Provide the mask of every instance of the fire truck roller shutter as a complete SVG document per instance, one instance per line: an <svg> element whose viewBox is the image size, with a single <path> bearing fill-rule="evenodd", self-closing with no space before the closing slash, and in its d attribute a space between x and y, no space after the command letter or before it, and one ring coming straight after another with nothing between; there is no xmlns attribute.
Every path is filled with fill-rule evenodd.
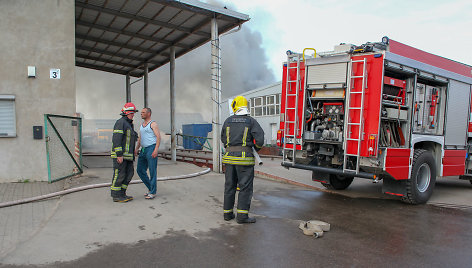
<svg viewBox="0 0 472 268"><path fill-rule="evenodd" d="M335 56L326 58L306 59L307 73L307 86L310 87L314 85L337 84L345 84L347 75L348 63L350 59L349 55L344 55L340 56Z"/></svg>
<svg viewBox="0 0 472 268"><path fill-rule="evenodd" d="M309 66L308 69L307 84L310 85L331 84L338 83L346 83L346 78L348 63L343 63L338 63L319 65Z"/></svg>
<svg viewBox="0 0 472 268"><path fill-rule="evenodd" d="M470 84L468 84L454 80L450 80L447 94L447 104L445 134L445 146L466 146L467 142L467 138L466 137L468 129L469 104L471 87Z"/></svg>

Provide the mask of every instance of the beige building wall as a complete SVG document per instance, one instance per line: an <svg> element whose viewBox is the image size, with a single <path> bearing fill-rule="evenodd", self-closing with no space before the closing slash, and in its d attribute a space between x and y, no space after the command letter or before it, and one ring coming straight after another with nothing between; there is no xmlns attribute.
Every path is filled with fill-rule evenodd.
<svg viewBox="0 0 472 268"><path fill-rule="evenodd" d="M37 140L33 139L33 126L44 126L44 117L46 113L72 116L76 110L75 89L75 0L0 0L0 95L7 94L15 96L16 124L17 137L8 138L0 137L0 182L6 182L22 180L47 180L48 176L45 139ZM60 80L49 79L50 68L60 69L61 76ZM27 72L27 66L36 66L36 78L28 78Z"/></svg>

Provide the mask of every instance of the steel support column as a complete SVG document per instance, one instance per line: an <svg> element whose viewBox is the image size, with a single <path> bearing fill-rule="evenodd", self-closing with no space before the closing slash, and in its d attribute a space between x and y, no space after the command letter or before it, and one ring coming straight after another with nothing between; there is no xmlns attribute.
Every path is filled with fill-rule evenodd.
<svg viewBox="0 0 472 268"><path fill-rule="evenodd" d="M177 142L176 138L175 115L175 47L171 47L170 52L170 117L171 139L171 159L172 161L176 161L176 142Z"/></svg>
<svg viewBox="0 0 472 268"><path fill-rule="evenodd" d="M221 133L221 121L220 119L221 115L220 111L221 97L221 62L219 40L218 27L216 18L213 18L211 22L211 77L212 99L212 129L213 137L212 135L213 158L213 171L215 172L222 173L221 152L220 131Z"/></svg>
<svg viewBox="0 0 472 268"><path fill-rule="evenodd" d="M149 108L148 103L148 64L147 62L144 66L144 107Z"/></svg>
<svg viewBox="0 0 472 268"><path fill-rule="evenodd" d="M130 75L128 74L126 74L126 102L131 102L131 92Z"/></svg>

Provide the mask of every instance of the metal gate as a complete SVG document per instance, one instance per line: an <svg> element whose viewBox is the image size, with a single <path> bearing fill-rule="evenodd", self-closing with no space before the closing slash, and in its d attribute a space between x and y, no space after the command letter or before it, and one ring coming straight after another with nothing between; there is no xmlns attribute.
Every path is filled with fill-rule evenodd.
<svg viewBox="0 0 472 268"><path fill-rule="evenodd" d="M82 119L79 117L73 117L60 115L46 114L44 115L45 125L45 135L47 155L48 173L49 182L53 182L77 175L83 173L82 162Z"/></svg>

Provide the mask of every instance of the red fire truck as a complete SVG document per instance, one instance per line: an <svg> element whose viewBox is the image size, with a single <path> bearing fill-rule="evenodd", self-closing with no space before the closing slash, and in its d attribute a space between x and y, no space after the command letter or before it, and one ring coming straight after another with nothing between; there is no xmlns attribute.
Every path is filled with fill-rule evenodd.
<svg viewBox="0 0 472 268"><path fill-rule="evenodd" d="M381 42L367 43L360 46L342 44L335 47L333 51L316 53L309 57L303 53L287 52L287 61L283 67L282 95L280 125L277 141L283 152L282 165L286 167L312 170L312 180L321 182L327 189L345 190L352 182L354 177L371 179L375 182L383 180L383 193L397 196L407 203L418 204L425 203L432 194L437 176L453 176L472 181L472 165L469 157L472 147L471 101L472 67L458 62L434 55L384 37Z"/></svg>

